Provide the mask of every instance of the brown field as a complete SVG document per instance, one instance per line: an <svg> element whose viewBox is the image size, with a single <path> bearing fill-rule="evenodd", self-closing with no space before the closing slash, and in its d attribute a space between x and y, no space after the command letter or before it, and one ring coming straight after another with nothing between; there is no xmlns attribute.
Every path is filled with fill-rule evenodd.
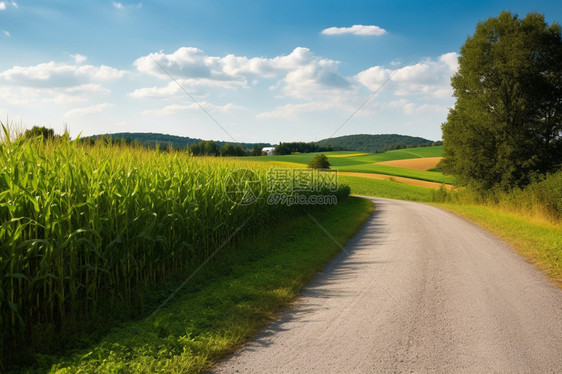
<svg viewBox="0 0 562 374"><path fill-rule="evenodd" d="M439 189L442 185L441 183L426 181L410 178L394 176L379 174L370 173L348 172L342 172L338 171L338 175L351 176L367 178L371 179L386 180L393 181L406 184L418 186L435 189ZM445 188L448 190L451 190L455 187L452 185L445 184Z"/></svg>
<svg viewBox="0 0 562 374"><path fill-rule="evenodd" d="M436 167L436 166L443 157L428 157L426 158L416 158L412 159L396 160L380 162L376 163L378 165L383 165L402 168L408 169L419 170L423 171L432 169Z"/></svg>

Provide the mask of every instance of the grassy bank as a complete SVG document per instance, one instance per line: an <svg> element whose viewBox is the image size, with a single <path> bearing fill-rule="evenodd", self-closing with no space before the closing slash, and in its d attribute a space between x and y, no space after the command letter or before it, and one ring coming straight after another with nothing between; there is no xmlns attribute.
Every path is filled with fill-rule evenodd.
<svg viewBox="0 0 562 374"><path fill-rule="evenodd" d="M232 351L250 338L273 317L278 310L294 297L298 292L340 249L308 216L302 216L288 222L264 229L256 235L241 241L233 248L218 254L216 259L185 287L169 305L157 312L154 317L123 324L92 346L65 358L43 356L43 364L33 372L43 372L51 366L51 372L62 373L90 373L109 372L132 373L151 373L155 372L180 373L201 372L223 355ZM311 214L342 244L350 239L375 208L369 201L351 197L332 207Z"/></svg>

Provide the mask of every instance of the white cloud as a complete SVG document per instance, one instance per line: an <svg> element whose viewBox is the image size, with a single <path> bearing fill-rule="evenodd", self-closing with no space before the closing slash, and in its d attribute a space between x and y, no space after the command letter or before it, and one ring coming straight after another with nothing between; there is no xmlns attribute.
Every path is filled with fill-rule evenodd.
<svg viewBox="0 0 562 374"><path fill-rule="evenodd" d="M2 1L1 3L0 1L0 10L5 10L6 8L6 3Z"/></svg>
<svg viewBox="0 0 562 374"><path fill-rule="evenodd" d="M458 69L458 57L460 57L456 54L458 53L452 52L441 55L439 58L439 61L444 63L448 66L450 71L455 73Z"/></svg>
<svg viewBox="0 0 562 374"><path fill-rule="evenodd" d="M64 105L87 102L100 96L108 94L112 91L102 85L122 78L127 72L106 66L76 65L86 60L85 56L77 54L72 56L77 64L72 64L49 62L31 66L16 66L0 72L0 83L4 88L4 92L0 93L0 97L11 105L24 107L35 106L39 107L44 103L52 103Z"/></svg>
<svg viewBox="0 0 562 374"><path fill-rule="evenodd" d="M129 96L136 98L162 97L166 97L173 96L179 94L181 90L177 83L172 81L167 86L161 87L149 87L137 89L130 93L129 92Z"/></svg>
<svg viewBox="0 0 562 374"><path fill-rule="evenodd" d="M18 8L18 4L17 3L13 1L12 3L11 1L11 4L14 8Z"/></svg>
<svg viewBox="0 0 562 374"><path fill-rule="evenodd" d="M325 35L337 35L348 34L366 36L380 36L386 33L386 30L374 25L354 25L350 27L332 27L324 29L321 33Z"/></svg>
<svg viewBox="0 0 562 374"><path fill-rule="evenodd" d="M66 112L64 115L66 117L77 117L84 116L101 112L108 108L112 107L113 105L109 103L101 103L103 104L99 104L87 107L76 108Z"/></svg>
<svg viewBox="0 0 562 374"><path fill-rule="evenodd" d="M147 115L156 115L160 116L165 115L171 115L179 113L186 111L200 111L201 109L198 103L193 103L188 105L172 104L164 107L164 108L156 110L147 110L142 112L142 114ZM244 109L242 107L231 103L224 105L216 105L205 101L200 103L202 107L206 110L210 112L220 112L227 113L236 110Z"/></svg>
<svg viewBox="0 0 562 374"><path fill-rule="evenodd" d="M409 115L424 114L430 113L445 114L448 110L448 108L440 105L428 104L419 104L408 102L403 107L404 112Z"/></svg>
<svg viewBox="0 0 562 374"><path fill-rule="evenodd" d="M316 56L307 48L299 47L294 49L290 54L271 58L256 57L252 58L241 56L228 55L224 57L210 56L200 49L191 47L182 47L169 55L162 52L154 53L138 58L134 63L138 71L147 74L169 80L169 74L183 84L206 86L216 86L225 88L246 87L256 84L256 78L268 79L273 78L278 79L277 87L281 88L285 95L295 97L304 97L322 92L324 95L333 90L345 90L350 88L352 84L348 79L339 74L337 70L339 63L333 60L326 59ZM130 94L134 97L160 96L165 93L173 93L178 91L169 86L161 88L154 87L137 89Z"/></svg>
<svg viewBox="0 0 562 374"><path fill-rule="evenodd" d="M106 81L115 80L123 77L127 72L103 65L99 66L87 65L69 65L52 61L50 62L27 67L19 66L15 66L10 69L0 72L0 80L21 86L36 87L67 87L87 83L93 81Z"/></svg>
<svg viewBox="0 0 562 374"><path fill-rule="evenodd" d="M87 60L87 56L86 56L79 54L71 54L70 57L72 57L77 65L79 65L83 63Z"/></svg>
<svg viewBox="0 0 562 374"><path fill-rule="evenodd" d="M391 69L375 66L358 73L355 77L360 83L372 90L377 89L386 80L391 77L386 90L391 90L396 96L421 95L425 95L437 98L444 98L448 97L452 94L452 90L450 86L450 78L456 71L458 67L456 52L452 52L441 55L436 59L427 59L419 63L405 66L395 69Z"/></svg>
<svg viewBox="0 0 562 374"><path fill-rule="evenodd" d="M6 30L3 30L3 33L8 37L10 37L10 32Z"/></svg>
<svg viewBox="0 0 562 374"><path fill-rule="evenodd" d="M112 3L114 7L114 8L119 9L123 9L123 7L122 3L118 2L114 2Z"/></svg>

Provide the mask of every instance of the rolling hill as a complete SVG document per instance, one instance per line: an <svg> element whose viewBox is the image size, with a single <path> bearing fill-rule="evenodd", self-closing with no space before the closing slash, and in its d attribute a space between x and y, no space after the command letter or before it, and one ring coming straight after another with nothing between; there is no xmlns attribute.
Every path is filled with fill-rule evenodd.
<svg viewBox="0 0 562 374"><path fill-rule="evenodd" d="M160 145L162 147L172 146L172 147L181 149L185 148L189 145L200 142L203 139L156 133L132 133L125 132L119 133L98 135L87 137L84 139L93 138L106 137L128 139L132 142L136 141L146 147L156 147L156 145ZM254 143L230 142L233 145L241 145L249 149L254 148ZM226 141L216 141L217 145L220 147L227 143ZM271 144L260 143L260 147L271 146Z"/></svg>
<svg viewBox="0 0 562 374"><path fill-rule="evenodd" d="M319 141L318 144L322 146L330 146L336 149L352 151L375 153L385 152L391 150L416 147L422 147L442 144L439 142L434 142L425 138L393 134L380 134L376 135L368 134L360 134L356 135L350 135L326 139Z"/></svg>

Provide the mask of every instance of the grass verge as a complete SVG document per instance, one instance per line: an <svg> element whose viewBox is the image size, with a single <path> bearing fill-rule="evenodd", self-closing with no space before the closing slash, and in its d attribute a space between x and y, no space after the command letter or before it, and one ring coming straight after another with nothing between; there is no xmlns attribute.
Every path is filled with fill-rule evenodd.
<svg viewBox="0 0 562 374"><path fill-rule="evenodd" d="M545 272L558 287L562 288L562 224L551 223L535 220L531 220L516 213L505 212L500 209L476 205L464 205L449 203L439 203L434 205L451 211L478 225L504 240L526 259Z"/></svg>
<svg viewBox="0 0 562 374"><path fill-rule="evenodd" d="M257 331L274 318L276 312L296 296L299 291L340 249L305 215L262 231L251 238L243 240L234 248L218 255L216 260L212 262L178 294L173 302L153 316L140 321L124 323L88 349L72 353L66 357L43 356L39 358L40 365L26 372L81 373L115 372L124 373L187 373L200 372L208 368L221 357L231 352L253 336ZM335 206L312 214L341 243L347 242L356 232L374 209L371 201L350 197Z"/></svg>

